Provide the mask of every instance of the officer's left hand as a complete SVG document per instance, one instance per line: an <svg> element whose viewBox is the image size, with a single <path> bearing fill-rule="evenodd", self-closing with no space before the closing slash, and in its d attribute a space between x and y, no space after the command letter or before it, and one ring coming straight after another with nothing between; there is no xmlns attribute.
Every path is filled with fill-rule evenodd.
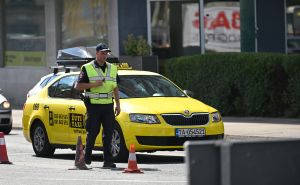
<svg viewBox="0 0 300 185"><path fill-rule="evenodd" d="M115 109L115 116L118 116L119 115L121 111L120 106L116 106Z"/></svg>

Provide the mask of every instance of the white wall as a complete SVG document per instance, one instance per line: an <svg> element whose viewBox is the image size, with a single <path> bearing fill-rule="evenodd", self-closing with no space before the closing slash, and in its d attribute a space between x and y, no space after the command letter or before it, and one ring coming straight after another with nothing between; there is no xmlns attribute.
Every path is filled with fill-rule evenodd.
<svg viewBox="0 0 300 185"><path fill-rule="evenodd" d="M24 103L25 103L26 97L28 90L32 88L40 79L43 76L49 73L50 71L45 68L41 69L33 69L27 68L27 69L23 67L24 68L0 68L0 87L4 92L5 97L11 102L13 108L16 109L22 108Z"/></svg>

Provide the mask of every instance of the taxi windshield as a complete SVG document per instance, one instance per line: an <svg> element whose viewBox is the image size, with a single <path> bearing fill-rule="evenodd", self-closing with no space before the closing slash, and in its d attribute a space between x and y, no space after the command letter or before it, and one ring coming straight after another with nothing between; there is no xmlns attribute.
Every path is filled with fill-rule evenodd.
<svg viewBox="0 0 300 185"><path fill-rule="evenodd" d="M153 75L154 76L146 75L123 75L125 76L120 76L120 81L118 84L119 89L120 93L120 98L135 98L156 97L186 97L186 96L181 90L168 80L161 76L157 76Z"/></svg>

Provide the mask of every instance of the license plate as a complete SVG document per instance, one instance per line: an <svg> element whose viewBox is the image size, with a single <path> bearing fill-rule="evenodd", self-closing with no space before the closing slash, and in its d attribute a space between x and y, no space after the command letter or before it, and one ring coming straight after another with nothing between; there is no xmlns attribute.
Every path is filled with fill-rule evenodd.
<svg viewBox="0 0 300 185"><path fill-rule="evenodd" d="M205 136L205 128L187 128L183 129L181 128L177 128L176 127L175 132L176 137L201 137Z"/></svg>

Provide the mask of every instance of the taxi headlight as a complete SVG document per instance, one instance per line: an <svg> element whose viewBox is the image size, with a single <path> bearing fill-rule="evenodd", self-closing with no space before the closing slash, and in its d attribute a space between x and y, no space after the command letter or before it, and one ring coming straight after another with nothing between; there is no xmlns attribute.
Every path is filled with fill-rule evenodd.
<svg viewBox="0 0 300 185"><path fill-rule="evenodd" d="M2 104L2 107L5 109L9 109L10 107L10 103L8 101L4 101Z"/></svg>
<svg viewBox="0 0 300 185"><path fill-rule="evenodd" d="M156 115L146 114L129 114L130 121L133 122L140 123L155 124L159 124L160 122Z"/></svg>
<svg viewBox="0 0 300 185"><path fill-rule="evenodd" d="M221 121L221 116L219 112L215 112L213 113L212 114L212 122L217 122Z"/></svg>

